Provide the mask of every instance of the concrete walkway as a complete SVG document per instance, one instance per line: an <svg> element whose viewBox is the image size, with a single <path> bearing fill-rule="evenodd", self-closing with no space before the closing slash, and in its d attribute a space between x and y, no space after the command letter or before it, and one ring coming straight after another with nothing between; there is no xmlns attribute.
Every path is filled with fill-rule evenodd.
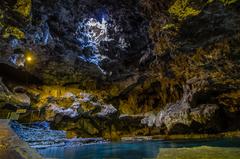
<svg viewBox="0 0 240 159"><path fill-rule="evenodd" d="M43 159L37 152L36 150L29 147L27 143L21 140L11 128L9 125L9 120L1 119L0 120L0 159Z"/></svg>

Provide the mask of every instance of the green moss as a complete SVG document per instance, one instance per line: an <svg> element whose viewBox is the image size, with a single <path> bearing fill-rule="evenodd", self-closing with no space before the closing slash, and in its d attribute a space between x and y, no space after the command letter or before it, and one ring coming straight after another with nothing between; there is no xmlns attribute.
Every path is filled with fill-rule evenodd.
<svg viewBox="0 0 240 159"><path fill-rule="evenodd" d="M190 4L191 0L176 0L174 4L170 7L168 11L169 11L169 13L177 17L180 21L184 20L188 17L190 16L194 16L198 15L201 11L202 10L193 9L195 8L190 7Z"/></svg>
<svg viewBox="0 0 240 159"><path fill-rule="evenodd" d="M15 6L15 10L25 17L29 17L31 12L31 7L32 5L31 0L17 0L17 2Z"/></svg>
<svg viewBox="0 0 240 159"><path fill-rule="evenodd" d="M18 28L10 26L6 28L3 33L3 37L5 38L9 38L10 36L14 36L18 39L23 39L25 36L24 32L23 32Z"/></svg>

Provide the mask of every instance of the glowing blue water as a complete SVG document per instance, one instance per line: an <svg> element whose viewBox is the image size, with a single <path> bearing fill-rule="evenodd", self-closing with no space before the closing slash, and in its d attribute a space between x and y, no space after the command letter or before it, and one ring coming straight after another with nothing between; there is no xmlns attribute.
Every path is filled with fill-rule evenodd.
<svg viewBox="0 0 240 159"><path fill-rule="evenodd" d="M40 154L47 158L66 159L133 159L154 158L158 155L161 148L165 148L188 147L202 146L225 147L240 147L240 139L220 139L216 140L191 140L185 141L187 140L161 141L157 141L125 142L102 144L88 145L73 147L66 147L68 148L59 147L43 149L39 150Z"/></svg>

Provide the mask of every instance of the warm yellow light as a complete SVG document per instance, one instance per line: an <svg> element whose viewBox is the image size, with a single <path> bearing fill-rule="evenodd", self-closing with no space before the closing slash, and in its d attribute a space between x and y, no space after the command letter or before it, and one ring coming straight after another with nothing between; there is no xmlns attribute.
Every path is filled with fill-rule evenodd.
<svg viewBox="0 0 240 159"><path fill-rule="evenodd" d="M26 56L26 60L29 62L33 61L32 60L32 57L28 56L27 58Z"/></svg>

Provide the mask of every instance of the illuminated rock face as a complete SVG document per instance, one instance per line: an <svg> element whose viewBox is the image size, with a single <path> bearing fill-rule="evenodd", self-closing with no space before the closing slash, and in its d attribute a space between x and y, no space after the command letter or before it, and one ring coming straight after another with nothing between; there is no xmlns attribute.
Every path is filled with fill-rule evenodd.
<svg viewBox="0 0 240 159"><path fill-rule="evenodd" d="M49 30L49 27L46 21L45 23L43 23L40 25L39 26L36 31L35 31L33 36L33 40L35 44L46 45L52 40L52 37Z"/></svg>
<svg viewBox="0 0 240 159"><path fill-rule="evenodd" d="M25 63L25 58L23 54L14 54L10 56L9 61L10 62L15 65L19 67L24 67Z"/></svg>
<svg viewBox="0 0 240 159"><path fill-rule="evenodd" d="M32 1L28 1L22 5L16 12L16 14L23 9L25 4L27 9L32 6L31 15L24 12L22 16L15 16L2 8L9 6L15 14L15 5L7 1L2 5L0 22L3 26L3 36L1 45L2 59L7 60L14 54L18 54L23 57L27 50L30 50L35 59L34 66L28 67L25 64L24 67L44 81L44 83L77 83L81 79L92 78L95 80L96 78L103 79L109 78L109 80L121 78L130 72L136 72L138 69L138 61L142 56L144 51L150 53L150 44L147 31L147 19L139 12L140 8L136 2L114 1L99 2L85 1L73 2L72 0L64 1L57 1L45 2L41 0L36 0ZM15 22L17 20L17 24L12 26ZM9 23L6 19L11 19ZM139 40L139 45L135 43ZM63 73L65 78L62 78Z"/></svg>
<svg viewBox="0 0 240 159"><path fill-rule="evenodd" d="M88 47L92 48L93 51L98 52L99 52L98 47L99 47L101 42L105 42L113 40L108 37L108 25L107 21L103 18L99 22L97 19L91 18L89 19L84 19L82 23L81 21L78 26L78 28L76 32L76 37L80 44L80 47L84 48L88 48Z"/></svg>
<svg viewBox="0 0 240 159"><path fill-rule="evenodd" d="M75 87L80 92L84 90L98 95L108 105L98 112L100 116L110 113L118 112L112 118L115 131L120 131L124 124L122 117L136 126L142 127L146 125L153 129L152 133L162 131L167 133L172 132L180 132L186 127L193 132L212 132L228 130L235 130L240 127L239 123L235 122L239 120L240 87L239 72L240 67L239 62L240 17L238 0L230 1L217 0L213 1L173 0L166 1L152 0L112 0L90 1L56 0L47 1L41 0L33 0L30 6L26 0L27 12L22 12L23 5L17 11L15 2L7 0L0 5L0 28L1 32L0 41L1 69L1 75L5 79L17 80L22 79L28 85L33 82L23 77L22 72L27 71L26 77L34 77L46 85L55 85L67 87ZM67 109L57 110L60 114L67 114L74 117L78 115L69 104ZM72 122L72 118L67 121L62 120L63 123L55 123L59 129ZM101 130L90 124L95 135L100 134ZM28 64L26 55L30 52L33 60ZM78 127L85 125L80 122L73 129L76 134ZM17 74L17 78L11 77L11 73ZM7 84L12 85L11 81L6 80ZM33 7L29 15L29 6ZM226 122L222 121L219 117L224 118ZM200 129L206 125L207 129ZM83 121L89 123L88 119ZM35 101L36 97L30 100Z"/></svg>
<svg viewBox="0 0 240 159"><path fill-rule="evenodd" d="M76 38L79 43L79 46L83 49L81 50L87 49L91 51L91 55L79 55L79 58L86 62L95 64L101 70L103 74L104 74L108 73L101 68L101 62L104 60L110 60L107 54L103 55L101 54L100 50L101 46L104 50L104 51L108 52L108 48L104 49L103 43L108 44L111 42L113 43L114 42L116 46L123 50L127 49L129 45L123 37L115 37L115 40L113 35L118 33L120 29L118 25L116 24L115 20L109 18L108 22L103 16L100 20L93 18L89 18L83 19L80 23L79 21L78 27L75 34Z"/></svg>

